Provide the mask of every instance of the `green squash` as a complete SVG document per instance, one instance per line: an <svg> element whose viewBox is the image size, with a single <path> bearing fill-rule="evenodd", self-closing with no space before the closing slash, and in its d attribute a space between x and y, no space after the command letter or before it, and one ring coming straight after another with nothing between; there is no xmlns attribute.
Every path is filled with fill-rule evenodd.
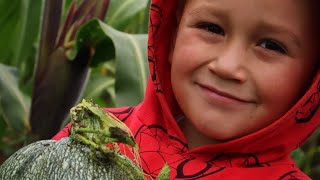
<svg viewBox="0 0 320 180"><path fill-rule="evenodd" d="M89 179L112 179L116 180L121 179L143 179L141 175L132 173L127 175L128 172L123 171L123 168L102 155L99 157L97 154L97 159L92 159L90 156L90 148L73 140L70 138L64 138L58 141L50 140L39 141L23 148L18 151L12 156L1 166L0 173L0 179L10 179L14 180L23 179L28 179L33 180L37 179L41 180L46 179ZM131 161L123 155L122 158L129 162ZM132 163L131 168L136 168Z"/></svg>
<svg viewBox="0 0 320 180"><path fill-rule="evenodd" d="M144 174L141 167L135 164L127 157L118 151L119 148L116 142L120 142L129 146L133 149L133 154L137 154L137 146L133 139L130 131L126 125L111 115L102 110L99 106L90 101L83 100L79 105L71 109L71 114L72 126L70 136L57 141L53 140L44 140L33 143L20 149L6 160L0 167L0 179L7 180L20 180L18 179L42 180L46 179L51 180L86 180L93 179L116 180L145 180ZM169 167L166 165L156 179L163 180L169 179ZM140 162L137 157L135 162ZM109 143L109 146L104 145Z"/></svg>

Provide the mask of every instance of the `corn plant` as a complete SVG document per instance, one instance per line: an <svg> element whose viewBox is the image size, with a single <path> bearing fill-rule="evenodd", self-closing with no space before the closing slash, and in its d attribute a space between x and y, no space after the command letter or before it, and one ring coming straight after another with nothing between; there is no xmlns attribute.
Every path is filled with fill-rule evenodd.
<svg viewBox="0 0 320 180"><path fill-rule="evenodd" d="M2 0L0 4L0 9L3 13L0 17L0 39L5 40L0 42L0 148L3 159L22 146L35 140L50 138L56 134L68 119L69 109L82 98L91 98L102 106L112 107L121 105L134 105L142 100L147 73L146 54L148 11L149 0L114 0L59 0L53 1L37 0L33 1L29 0ZM127 104L123 104L120 97L130 85L119 81L123 79L135 83L137 88L126 94Z"/></svg>

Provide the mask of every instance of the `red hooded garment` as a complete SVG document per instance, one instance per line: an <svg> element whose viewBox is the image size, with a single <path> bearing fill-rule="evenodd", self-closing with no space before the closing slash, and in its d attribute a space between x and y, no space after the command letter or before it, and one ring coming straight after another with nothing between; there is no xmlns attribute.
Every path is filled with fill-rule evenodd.
<svg viewBox="0 0 320 180"><path fill-rule="evenodd" d="M320 104L320 76L318 72L315 76L310 87L303 97L286 113L280 118L270 125L256 132L237 139L222 143L203 146L189 150L186 139L179 127L174 117L179 111L174 109L176 103L173 96L170 79L170 67L168 60L172 39L173 29L176 28L176 10L178 5L177 0L153 0L151 5L149 29L148 54L148 59L150 71L145 98L143 102L134 107L128 107L109 109L107 110L112 113L127 124L132 131L136 140L140 148L139 150L144 171L155 178L165 163L169 164L171 168L170 175L170 179L195 179L248 180L252 179L283 180L300 180L310 179L299 170L294 162L290 157L290 152L300 146L312 133L318 126L320 122L320 112L318 108ZM53 138L57 140L67 136L71 125L70 124Z"/></svg>

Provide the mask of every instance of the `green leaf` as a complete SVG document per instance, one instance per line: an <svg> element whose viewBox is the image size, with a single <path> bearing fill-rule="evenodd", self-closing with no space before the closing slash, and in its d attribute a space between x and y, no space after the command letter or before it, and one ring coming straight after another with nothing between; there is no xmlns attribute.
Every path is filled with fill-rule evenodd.
<svg viewBox="0 0 320 180"><path fill-rule="evenodd" d="M16 37L18 37L19 33L19 29L20 25L19 20L21 11L20 10L20 4L21 4L20 0L14 0L10 1L0 1L0 10L2 13L0 17L0 39L1 37L0 46L0 63L11 64L9 63L14 64L10 61L14 54L13 47L15 46L16 40L17 42Z"/></svg>
<svg viewBox="0 0 320 180"><path fill-rule="evenodd" d="M98 104L103 107L114 107L115 105L115 94L114 89L115 81L114 77L104 76L100 74L94 73L96 74L91 74L90 79L88 82L86 90L84 94L84 98L87 99L91 99Z"/></svg>
<svg viewBox="0 0 320 180"><path fill-rule="evenodd" d="M157 177L156 180L169 180L170 174L170 168L168 164L165 164L164 166Z"/></svg>
<svg viewBox="0 0 320 180"><path fill-rule="evenodd" d="M302 168L302 166L304 162L305 153L299 148L297 149L293 151L292 150L291 156L292 158L298 166L298 167Z"/></svg>
<svg viewBox="0 0 320 180"><path fill-rule="evenodd" d="M129 33L138 34L144 34L148 33L148 27L149 13L148 8L147 8L137 13L134 17L133 15L132 20L130 20L125 24L121 27L122 31Z"/></svg>
<svg viewBox="0 0 320 180"><path fill-rule="evenodd" d="M0 115L0 139L1 139L3 139L2 138L5 134L5 130L7 129L7 125L2 115L1 116L2 112ZM0 140L0 142L2 141Z"/></svg>
<svg viewBox="0 0 320 180"><path fill-rule="evenodd" d="M128 28L128 24L133 24L130 22L136 22L136 27L142 26L143 22L144 24L145 22L144 18L137 22L137 14L141 13L146 14L144 13L148 14L147 7L150 0L112 0L110 4L109 10L107 16L105 20L105 22L116 29L123 31L127 28ZM146 28L145 31L147 30Z"/></svg>
<svg viewBox="0 0 320 180"><path fill-rule="evenodd" d="M15 68L0 64L0 114L5 121L8 125L10 127L19 132L24 132L28 126L28 122L27 120L29 112L30 104L30 99L24 96L19 89L18 85L17 72Z"/></svg>
<svg viewBox="0 0 320 180"><path fill-rule="evenodd" d="M147 79L149 73L147 61L147 35L132 35L121 33L119 35L114 37L119 37L116 42L115 40L116 52L116 100L117 106L132 106L142 101L144 97Z"/></svg>
<svg viewBox="0 0 320 180"><path fill-rule="evenodd" d="M20 68L26 65L22 65L32 55L34 46L34 42L36 42L38 38L40 23L42 7L42 0L10 0L4 0L0 2L0 10L2 13L0 17L0 40L0 62L10 65L16 66ZM33 65L28 67L29 69L33 70ZM24 75L22 71L22 76Z"/></svg>
<svg viewBox="0 0 320 180"><path fill-rule="evenodd" d="M75 56L81 49L90 47L93 48L95 53L91 62L91 66L96 66L100 63L104 62L109 59L116 59L116 82L115 88L116 96L116 106L136 105L138 103L142 100L144 96L148 73L147 58L147 34L140 34L134 35L118 31L99 20L92 20L81 28L78 33L75 47L69 52L70 59Z"/></svg>
<svg viewBox="0 0 320 180"><path fill-rule="evenodd" d="M99 20L92 20L80 28L77 34L76 39L76 43L74 47L67 52L67 56L69 60L74 60L81 50L86 49L92 49L92 51L94 51L93 59L91 62L91 67L94 67L107 60L112 59L114 58L115 54L115 49L111 39L107 37L103 30L102 30L100 25L96 22Z"/></svg>

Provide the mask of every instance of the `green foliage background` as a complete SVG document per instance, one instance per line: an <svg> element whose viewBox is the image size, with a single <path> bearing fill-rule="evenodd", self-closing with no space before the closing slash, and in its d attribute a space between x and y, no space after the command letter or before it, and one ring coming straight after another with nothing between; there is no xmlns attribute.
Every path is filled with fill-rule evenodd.
<svg viewBox="0 0 320 180"><path fill-rule="evenodd" d="M107 15L103 21L94 20L80 27L74 46L65 53L71 61L82 51L85 46L84 41L94 46L96 52L91 61L89 75L83 84L84 88L80 93L78 100L85 98L92 99L103 107L111 107L129 105L135 105L143 99L148 74L147 61L147 36L149 0L111 0ZM0 98L0 152L1 162L19 148L38 139L32 132L29 121L36 66L40 43L40 29L43 18L42 16L44 0L1 0L0 5ZM315 179L320 178L320 134L318 130L302 148L293 152L292 156L302 170ZM65 0L63 18L66 19L72 0ZM61 127L65 125L68 120L67 118ZM78 0L78 5L83 1Z"/></svg>
<svg viewBox="0 0 320 180"><path fill-rule="evenodd" d="M94 47L96 52L89 65L89 75L83 85L84 87L78 100L85 98L92 99L97 103L105 107L111 107L127 105L134 105L141 101L145 90L144 88L148 74L148 70L146 61L147 55L147 35L149 0L115 0L111 0L109 6L104 22L95 20L85 24L80 28L73 47L69 51L65 53L70 56L69 60L72 61L74 57L71 56L81 52L82 45L80 40L84 40ZM38 139L31 131L30 119L31 104L33 89L37 88L34 84L36 64L37 64L40 45L40 40L41 24L44 18L43 16L45 0L4 0L0 2L0 64L0 145L1 157L5 159L20 147ZM62 19L66 19L72 0L65 0ZM57 87L63 87L63 80L64 74L53 74L56 78ZM118 79L125 79L136 86L126 82L116 81ZM65 118L65 123L60 124L62 128L69 120ZM78 0L78 4L81 4L82 0ZM49 59L47 60L57 61L57 59ZM53 68L58 65L52 63ZM49 71L44 74L50 76ZM126 93L129 88L131 93ZM60 25L63 26L63 20Z"/></svg>

